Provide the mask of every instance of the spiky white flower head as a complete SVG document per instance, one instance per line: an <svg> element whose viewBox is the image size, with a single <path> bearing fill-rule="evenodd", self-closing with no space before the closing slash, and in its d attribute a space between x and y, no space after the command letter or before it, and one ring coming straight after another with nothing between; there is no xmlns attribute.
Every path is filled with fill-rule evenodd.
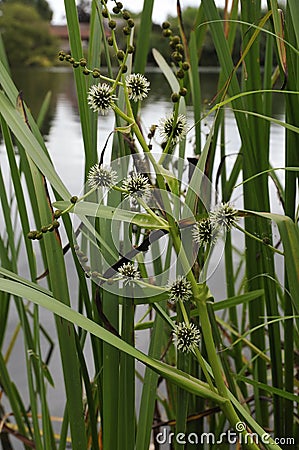
<svg viewBox="0 0 299 450"><path fill-rule="evenodd" d="M199 346L200 340L200 331L195 324L191 323L188 325L183 322L176 325L173 331L173 340L178 350L183 352L188 353L195 350Z"/></svg>
<svg viewBox="0 0 299 450"><path fill-rule="evenodd" d="M140 100L142 100L148 96L149 88L150 84L144 75L138 73L136 74L131 74L126 77L126 84L128 89L129 95L129 99L134 101L136 102Z"/></svg>
<svg viewBox="0 0 299 450"><path fill-rule="evenodd" d="M151 194L150 192L151 186L149 182L147 177L142 174L138 173L133 173L125 179L123 183L123 187L127 192L127 196L131 197L136 200L139 198L145 201L149 200Z"/></svg>
<svg viewBox="0 0 299 450"><path fill-rule="evenodd" d="M178 278L170 284L169 285L169 300L172 304L173 303L180 301L186 302L187 301L191 298L192 294L191 283L183 276L178 276Z"/></svg>
<svg viewBox="0 0 299 450"><path fill-rule="evenodd" d="M159 132L163 140L163 142L167 142L172 135L171 141L173 145L179 142L184 139L187 133L187 121L185 115L179 114L175 123L174 116L173 112L171 115L165 118L160 120L159 125Z"/></svg>
<svg viewBox="0 0 299 450"><path fill-rule="evenodd" d="M103 115L106 115L116 99L109 85L105 83L100 83L97 85L92 85L89 90L87 99L91 109L95 112L98 112Z"/></svg>
<svg viewBox="0 0 299 450"><path fill-rule="evenodd" d="M192 231L193 238L194 242L198 243L201 247L202 246L206 244L213 244L215 243L217 239L218 231L217 227L215 227L213 222L211 222L210 218L204 218L195 224Z"/></svg>
<svg viewBox="0 0 299 450"><path fill-rule="evenodd" d="M117 172L108 167L104 167L103 165L96 164L90 168L87 178L88 182L88 185L92 188L106 187L109 188L115 184L117 180Z"/></svg>
<svg viewBox="0 0 299 450"><path fill-rule="evenodd" d="M124 281L125 285L127 285L131 284L135 281L140 279L140 274L139 270L135 267L133 263L127 262L129 263L124 263L118 270L122 280Z"/></svg>
<svg viewBox="0 0 299 450"><path fill-rule="evenodd" d="M230 203L221 203L215 210L210 213L210 217L211 223L215 225L213 226L224 228L228 231L234 226L235 226L238 220L237 213L238 215L238 210L233 207Z"/></svg>

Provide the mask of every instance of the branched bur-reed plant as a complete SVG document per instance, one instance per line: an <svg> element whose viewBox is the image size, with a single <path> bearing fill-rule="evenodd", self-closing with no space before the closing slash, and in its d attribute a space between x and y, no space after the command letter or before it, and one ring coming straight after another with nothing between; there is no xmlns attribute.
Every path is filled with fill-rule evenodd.
<svg viewBox="0 0 299 450"><path fill-rule="evenodd" d="M202 0L190 36L186 37L178 1L178 35L166 21L161 30L170 47L171 65L154 49L154 56L172 90L168 114L162 118L157 110L147 131L142 125L142 101L151 95L151 85L144 73L149 42L153 1L145 1L138 37L134 37L135 21L120 2L93 1L91 16L91 33L87 58L83 56L75 2L68 0L65 4L72 53L59 52L59 60L69 62L74 69L85 154L85 186L80 194L72 196L56 173L37 126L14 86L3 61L0 72L1 126L9 163L31 280L26 280L17 274L18 242L14 234L8 198L1 175L1 201L8 239L1 238L1 321L4 326L8 316L10 300L15 300L23 332L30 406L30 414L9 374L2 348L0 378L3 395L8 398L13 420L1 409L2 446L10 449L8 435L15 430L26 448L66 448L68 438L73 449L147 449L165 443L176 448L213 448L280 449L286 444L295 446L297 433L294 387L294 368L297 344L299 249L296 202L296 173L298 169L298 99L298 3L288 0L286 10L286 42L282 34L282 18L275 0L268 2L269 12L263 13L259 0L241 2L241 16L238 20L238 1L225 10L226 21L220 19L214 0ZM38 305L54 312L65 384L66 408L59 436L54 435L47 393L47 380L51 381L40 347L41 326ZM202 112L198 61L207 24L220 62L218 101L205 116ZM286 151L285 187L269 163L270 122L286 128ZM242 144L229 174L226 166L225 105L232 106ZM272 88L280 70L285 83L286 122L271 118ZM64 255L70 250L73 254L79 285L77 310L70 298ZM227 299L216 303L213 297L213 273L224 253ZM269 175L277 186L285 214L271 214L268 187ZM234 42L237 18L243 35L241 58L235 68L230 53ZM115 114L115 126L109 136L97 136L97 123L104 114ZM38 286L34 252L39 244L49 289ZM268 22L265 65L262 75L258 64L260 34ZM247 246L236 265L234 238L237 233L243 233ZM25 181L36 225L31 231L22 186ZM201 119L212 116L211 130L202 146ZM236 208L232 199L236 182L244 197L244 209ZM285 282L281 285L275 271L274 254L285 267ZM187 158L186 141L192 135L196 158ZM271 220L277 224L281 241L272 243ZM142 335L149 341L146 353L134 347ZM89 333L92 361L86 361L85 350ZM141 392L140 406L135 403L136 378ZM271 76L274 50L280 66ZM104 51L107 67L100 67L100 49ZM136 360L146 365L142 374L135 367ZM241 84L236 76L236 69L243 66ZM186 102L194 116L187 119ZM14 153L13 135L19 151L19 157ZM214 176L218 152L221 163ZM124 38L121 45L117 32L121 29ZM237 279L243 271L244 277L240 287ZM29 309L25 299L36 305ZM61 239L62 223L65 230Z"/></svg>

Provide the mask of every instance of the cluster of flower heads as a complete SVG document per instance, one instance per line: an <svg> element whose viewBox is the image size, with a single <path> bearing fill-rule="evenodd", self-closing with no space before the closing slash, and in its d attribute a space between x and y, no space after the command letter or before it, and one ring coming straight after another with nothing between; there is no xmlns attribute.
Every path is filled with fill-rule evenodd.
<svg viewBox="0 0 299 450"><path fill-rule="evenodd" d="M131 198L135 200L141 199L145 201L149 200L151 196L151 185L147 176L137 172L132 172L123 182L122 188L124 189L126 196ZM97 163L90 168L87 178L88 184L92 189L96 189L101 187L110 188L117 183L117 172L108 167L102 165Z"/></svg>
<svg viewBox="0 0 299 450"><path fill-rule="evenodd" d="M200 331L196 325L192 323L187 324L184 322L174 325L174 329L172 335L172 339L178 350L182 352L187 353L194 351L199 346L200 340ZM192 287L190 283L185 276L178 276L176 280L168 284L168 295L170 303L185 302L190 301L192 297Z"/></svg>
<svg viewBox="0 0 299 450"><path fill-rule="evenodd" d="M106 115L113 106L117 98L116 97L112 88L106 83L100 83L91 86L88 92L87 100L90 107L94 112L98 112L102 115ZM126 85L128 89L129 99L136 102L143 99L147 97L149 90L149 86L150 84L146 78L146 77L140 74L131 74L126 77Z"/></svg>
<svg viewBox="0 0 299 450"><path fill-rule="evenodd" d="M183 140L186 136L188 130L187 127L187 121L185 115L180 114L176 117L173 113L160 120L158 128L164 144L171 140L171 144L174 145ZM98 112L102 115L107 115L110 109L113 108L114 104L117 99L112 88L106 83L100 83L91 86L88 92L87 100L90 107L94 112ZM144 100L148 95L150 88L149 89L150 84L144 75L137 73L138 74L133 73L126 77L126 85L129 97L130 100L136 102Z"/></svg>
<svg viewBox="0 0 299 450"><path fill-rule="evenodd" d="M123 189L127 192L127 196L135 200L141 199L145 201L148 201L151 195L151 185L147 177L140 173L134 172L126 178L123 183Z"/></svg>
<svg viewBox="0 0 299 450"><path fill-rule="evenodd" d="M192 231L193 239L193 240L201 246L203 245L215 243L218 235L218 229L214 227L214 225L209 217L203 219L196 223Z"/></svg>
<svg viewBox="0 0 299 450"><path fill-rule="evenodd" d="M179 114L176 120L173 113L167 117L160 120L159 125L159 133L162 138L163 142L167 142L171 138L171 144L174 145L178 143L184 139L187 133L187 122L186 118L183 114Z"/></svg>
<svg viewBox="0 0 299 450"><path fill-rule="evenodd" d="M100 83L97 85L92 85L89 90L87 99L91 109L95 112L99 112L102 115L106 115L111 108L112 108L116 98L113 92L111 87L106 83Z"/></svg>
<svg viewBox="0 0 299 450"><path fill-rule="evenodd" d="M91 188L96 189L102 187L110 188L111 187L117 182L117 172L108 167L103 166L103 165L98 163L93 166L90 169L87 177L88 183Z"/></svg>
<svg viewBox="0 0 299 450"><path fill-rule="evenodd" d="M215 210L210 213L210 217L211 221L214 225L219 227L224 228L228 231L233 227L236 225L238 218L237 216L238 212L230 203L221 203Z"/></svg>
<svg viewBox="0 0 299 450"><path fill-rule="evenodd" d="M126 77L126 84L128 91L129 95L129 99L135 101L133 102L141 101L147 97L148 96L149 88L150 84L144 75L138 73L136 74L131 74Z"/></svg>
<svg viewBox="0 0 299 450"><path fill-rule="evenodd" d="M132 285L134 281L141 279L140 278L140 273L133 263L129 262L128 263L124 263L118 270L119 275L120 273L120 278L123 280L125 285Z"/></svg>
<svg viewBox="0 0 299 450"><path fill-rule="evenodd" d="M183 322L175 325L173 332L173 340L178 350L182 352L187 353L194 351L197 349L200 343L200 335L201 337L200 331L196 325L192 323L188 324Z"/></svg>
<svg viewBox="0 0 299 450"><path fill-rule="evenodd" d="M169 299L170 303L175 303L179 301L185 302L189 301L192 295L191 283L183 276L178 276L177 279L168 285L169 289L168 296L169 294Z"/></svg>
<svg viewBox="0 0 299 450"><path fill-rule="evenodd" d="M193 239L199 246L203 246L209 244L213 244L216 242L219 232L222 230L230 231L232 227L236 225L238 218L238 210L234 208L231 204L227 203L221 203L217 208L210 213L208 218L204 218L196 223L192 231Z"/></svg>

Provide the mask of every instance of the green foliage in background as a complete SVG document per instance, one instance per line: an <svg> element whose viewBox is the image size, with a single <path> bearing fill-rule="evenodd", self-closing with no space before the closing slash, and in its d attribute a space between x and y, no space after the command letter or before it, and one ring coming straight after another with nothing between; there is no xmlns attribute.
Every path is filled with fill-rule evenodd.
<svg viewBox="0 0 299 450"><path fill-rule="evenodd" d="M47 22L51 21L53 16L53 12L47 0L24 0L21 2L17 0L1 0L0 4L4 5L5 4L22 3L23 5L27 5L32 7L37 10L37 11L42 19Z"/></svg>
<svg viewBox="0 0 299 450"><path fill-rule="evenodd" d="M57 40L51 35L48 21L41 18L40 14L36 8L28 4L19 2L5 2L0 5L1 16L0 17L0 26L2 37L6 50L8 59L11 65L15 67L26 66L48 66L53 64L57 51Z"/></svg>

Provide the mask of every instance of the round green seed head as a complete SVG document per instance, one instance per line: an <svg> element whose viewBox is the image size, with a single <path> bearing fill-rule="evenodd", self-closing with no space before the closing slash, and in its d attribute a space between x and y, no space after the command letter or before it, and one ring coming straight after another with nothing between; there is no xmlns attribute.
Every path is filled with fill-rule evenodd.
<svg viewBox="0 0 299 450"><path fill-rule="evenodd" d="M54 213L54 218L59 218L61 216L62 212L62 211L58 209L58 211L57 209Z"/></svg>
<svg viewBox="0 0 299 450"><path fill-rule="evenodd" d="M99 78L100 76L100 71L97 69L93 69L93 70L92 74L93 78Z"/></svg>
<svg viewBox="0 0 299 450"><path fill-rule="evenodd" d="M182 87L179 92L179 95L183 97L184 97L186 96L188 91L187 90L186 88Z"/></svg>
<svg viewBox="0 0 299 450"><path fill-rule="evenodd" d="M135 46L129 45L127 49L128 54L133 54L135 50L134 47Z"/></svg>
<svg viewBox="0 0 299 450"><path fill-rule="evenodd" d="M124 19L127 20L131 18L129 17L131 17L129 12L125 10L124 10L122 14Z"/></svg>
<svg viewBox="0 0 299 450"><path fill-rule="evenodd" d="M184 53L184 49L183 45L179 43L180 44L176 44L176 50L182 54Z"/></svg>
<svg viewBox="0 0 299 450"><path fill-rule="evenodd" d="M74 204L78 201L78 197L77 196L73 196L70 198L70 202L73 204Z"/></svg>
<svg viewBox="0 0 299 450"><path fill-rule="evenodd" d="M172 33L171 29L164 29L162 32L163 36L165 37L169 37L173 34Z"/></svg>
<svg viewBox="0 0 299 450"><path fill-rule="evenodd" d="M119 50L117 53L117 58L121 61L123 61L125 57L125 54L123 50Z"/></svg>
<svg viewBox="0 0 299 450"><path fill-rule="evenodd" d="M27 234L27 238L31 240L34 240L36 237L37 231L35 230L31 230L33 231L29 231Z"/></svg>
<svg viewBox="0 0 299 450"><path fill-rule="evenodd" d="M134 20L130 18L127 22L129 27L132 28L135 26Z"/></svg>
<svg viewBox="0 0 299 450"><path fill-rule="evenodd" d="M170 22L166 21L162 23L162 28L166 30L167 29L169 29L171 25Z"/></svg>
<svg viewBox="0 0 299 450"><path fill-rule="evenodd" d="M109 20L108 25L110 29L115 29L117 24L116 25L116 21L114 20Z"/></svg>
<svg viewBox="0 0 299 450"><path fill-rule="evenodd" d="M178 62L182 61L182 55L178 52L176 51L172 53L171 56L174 61Z"/></svg>
<svg viewBox="0 0 299 450"><path fill-rule="evenodd" d="M183 79L185 74L185 72L181 69L179 69L176 73L176 77L179 79Z"/></svg>
<svg viewBox="0 0 299 450"><path fill-rule="evenodd" d="M183 62L182 67L184 71L188 71L190 68L190 66L188 62Z"/></svg>
<svg viewBox="0 0 299 450"><path fill-rule="evenodd" d="M129 36L130 34L130 28L128 27L124 27L123 29L123 33L125 36Z"/></svg>
<svg viewBox="0 0 299 450"><path fill-rule="evenodd" d="M179 98L179 94L178 94L174 92L174 94L173 92L171 96L171 100L173 103L177 103L178 102L180 97Z"/></svg>
<svg viewBox="0 0 299 450"><path fill-rule="evenodd" d="M174 37L173 35L172 42L173 44L178 45L181 41L180 36L176 35Z"/></svg>

